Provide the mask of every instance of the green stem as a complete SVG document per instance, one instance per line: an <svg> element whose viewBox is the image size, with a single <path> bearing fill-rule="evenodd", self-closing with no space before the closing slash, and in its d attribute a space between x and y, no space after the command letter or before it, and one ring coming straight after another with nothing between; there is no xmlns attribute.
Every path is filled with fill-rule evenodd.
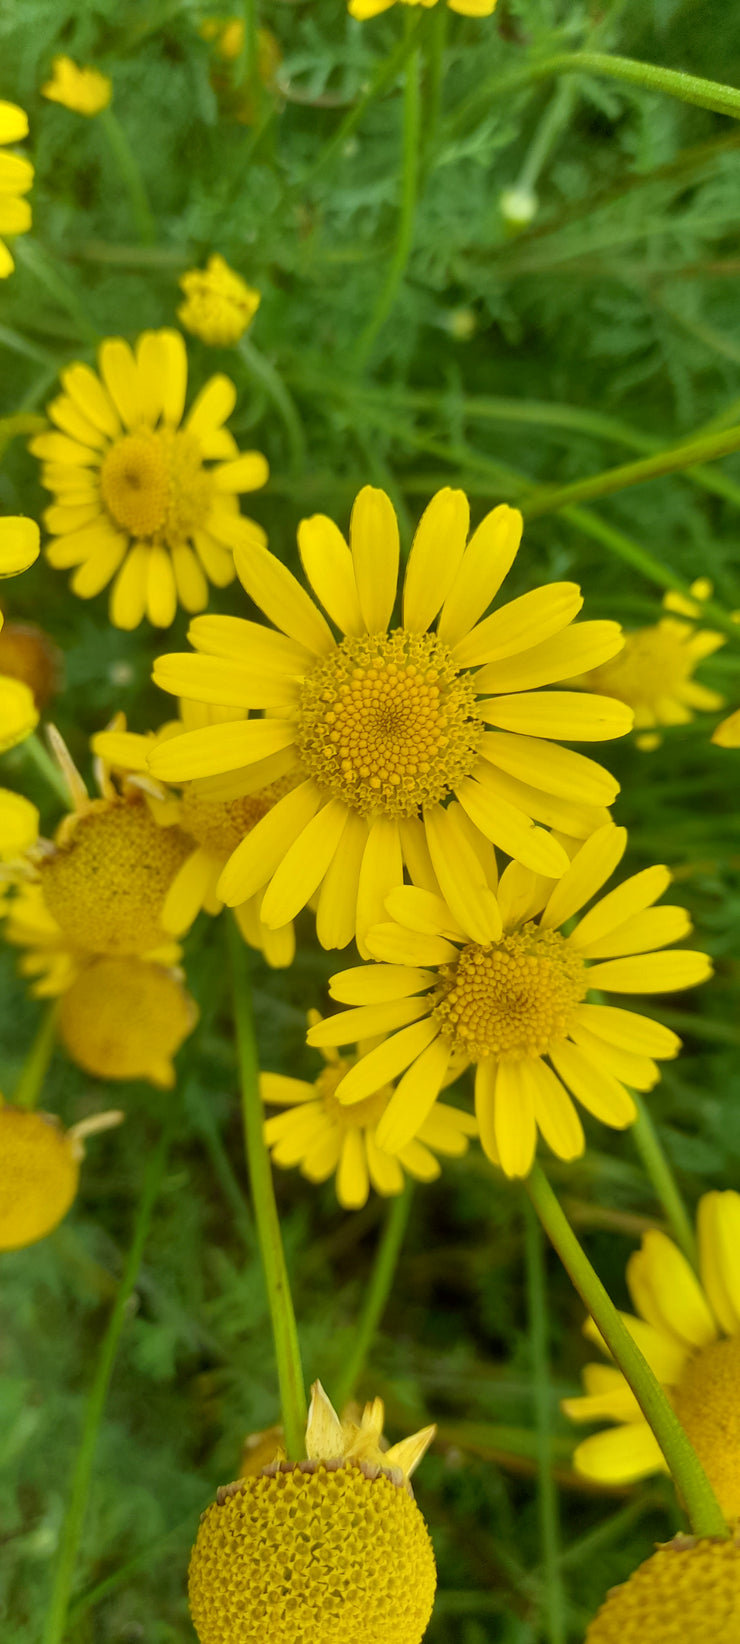
<svg viewBox="0 0 740 1644"><path fill-rule="evenodd" d="M236 348L248 372L261 386L279 414L286 432L291 455L292 472L299 474L304 472L306 464L306 442L302 423L294 401L279 374L271 363L255 346L249 337L242 336Z"/></svg>
<svg viewBox="0 0 740 1644"><path fill-rule="evenodd" d="M525 1253L531 1360L533 1376L534 1408L537 1438L538 1498L544 1584L545 1636L549 1644L566 1644L566 1601L561 1572L558 1492L552 1469L551 1422L551 1388L548 1343L548 1319L545 1263L542 1232L532 1205L525 1200Z"/></svg>
<svg viewBox="0 0 740 1644"><path fill-rule="evenodd" d="M99 113L98 118L104 130L129 202L131 213L140 241L145 244L152 244L157 239L157 229L137 160L125 132L112 108L108 106Z"/></svg>
<svg viewBox="0 0 740 1644"><path fill-rule="evenodd" d="M418 182L420 128L420 48L416 45L410 55L406 70L404 98L402 174L402 193L398 234L396 248L373 312L358 342L355 359L358 370L362 370L375 341L392 308L409 259L413 240ZM415 31L416 19L411 18L409 33Z"/></svg>
<svg viewBox="0 0 740 1644"><path fill-rule="evenodd" d="M403 1192L391 1200L383 1233L379 1242L370 1283L366 1291L363 1307L348 1360L334 1390L336 1406L339 1411L351 1397L364 1368L369 1350L387 1304L409 1217L412 1195L412 1184L408 1179Z"/></svg>
<svg viewBox="0 0 740 1644"><path fill-rule="evenodd" d="M132 1239L113 1307L101 1346L85 1414L80 1444L73 1470L69 1498L60 1538L50 1604L41 1644L62 1644L66 1627L74 1570L83 1529L93 1464L104 1407L130 1298L136 1282L154 1207L159 1190L175 1123L174 1117L162 1136L149 1165L135 1219Z"/></svg>
<svg viewBox="0 0 740 1644"><path fill-rule="evenodd" d="M41 284L60 307L66 311L76 324L80 338L95 346L100 342L100 334L90 322L87 310L75 292L58 271L57 263L48 257L40 243L34 239L20 239L14 242L14 255L18 263Z"/></svg>
<svg viewBox="0 0 740 1644"><path fill-rule="evenodd" d="M424 121L424 144L427 151L431 146L435 137L441 109L445 66L445 54L448 36L450 12L446 4L436 6L428 21L427 48L427 85Z"/></svg>
<svg viewBox="0 0 740 1644"><path fill-rule="evenodd" d="M542 169L558 137L570 118L576 93L572 82L563 81L558 87L550 101L537 128L514 187L525 191L534 191Z"/></svg>
<svg viewBox="0 0 740 1644"><path fill-rule="evenodd" d="M244 46L237 65L236 84L246 82L252 102L254 121L259 126L262 101L262 87L259 72L259 50L257 9L256 0L243 0Z"/></svg>
<svg viewBox="0 0 740 1644"><path fill-rule="evenodd" d="M530 72L531 79L540 79L556 73L575 72L599 75L622 80L648 90L662 93L689 104L740 119L740 89L656 65L609 54L593 52L561 53L533 66Z"/></svg>
<svg viewBox="0 0 740 1644"><path fill-rule="evenodd" d="M298 1460L304 1456L307 1409L299 1342L275 1198L270 1158L264 1138L264 1118L259 1086L259 1071L246 948L234 918L227 921L246 1156L255 1219L272 1323L287 1459Z"/></svg>
<svg viewBox="0 0 740 1644"><path fill-rule="evenodd" d="M54 998L45 1008L38 1029L27 1056L13 1095L13 1105L29 1110L37 1106L44 1080L52 1058L55 1046L59 1001Z"/></svg>
<svg viewBox="0 0 740 1644"><path fill-rule="evenodd" d="M630 1129L643 1165L668 1220L674 1239L691 1265L696 1269L698 1261L697 1246L694 1231L674 1175L647 1107L638 1093L632 1092L639 1116Z"/></svg>
<svg viewBox="0 0 740 1644"><path fill-rule="evenodd" d="M632 1390L661 1448L696 1535L726 1537L728 1532L724 1518L705 1473L660 1384L634 1341L576 1237L541 1167L536 1165L524 1185L543 1226L616 1362Z"/></svg>
<svg viewBox="0 0 740 1644"><path fill-rule="evenodd" d="M666 449L640 460L615 467L565 486L542 488L534 491L521 507L526 519L531 519L556 511L569 504L612 494L623 489L736 452L740 447L740 426L734 426L728 430L699 438L682 445Z"/></svg>
<svg viewBox="0 0 740 1644"><path fill-rule="evenodd" d="M416 34L423 20L422 9L409 20L409 26L392 53L382 60L366 92L344 118L335 132L301 180L301 188L315 177L342 149L370 106L393 81L414 49Z"/></svg>
<svg viewBox="0 0 740 1644"><path fill-rule="evenodd" d="M605 545L621 559L659 587L675 590L688 599L692 598L690 586L648 551L590 510L569 506L561 511L564 518L587 535ZM740 637L737 624L733 622L729 614L713 601L704 601L702 605L702 619L709 619L737 642Z"/></svg>
<svg viewBox="0 0 740 1644"><path fill-rule="evenodd" d="M33 732L26 738L21 746L21 752L28 756L44 779L62 801L66 808L70 807L72 798L63 774L37 734Z"/></svg>

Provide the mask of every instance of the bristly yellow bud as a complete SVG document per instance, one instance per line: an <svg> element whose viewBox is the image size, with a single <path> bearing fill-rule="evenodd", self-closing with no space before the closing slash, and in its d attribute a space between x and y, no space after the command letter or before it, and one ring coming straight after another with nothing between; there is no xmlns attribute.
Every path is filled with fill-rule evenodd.
<svg viewBox="0 0 740 1644"><path fill-rule="evenodd" d="M227 347L235 344L250 324L261 302L261 293L244 282L219 254L212 254L205 270L190 270L183 275L179 282L187 300L178 310L178 317L184 327L210 346Z"/></svg>
<svg viewBox="0 0 740 1644"><path fill-rule="evenodd" d="M90 67L79 68L72 59L64 55L54 57L52 65L52 78L41 87L41 94L49 100L57 102L72 111L87 117L92 117L110 105L112 94L112 83L109 77Z"/></svg>

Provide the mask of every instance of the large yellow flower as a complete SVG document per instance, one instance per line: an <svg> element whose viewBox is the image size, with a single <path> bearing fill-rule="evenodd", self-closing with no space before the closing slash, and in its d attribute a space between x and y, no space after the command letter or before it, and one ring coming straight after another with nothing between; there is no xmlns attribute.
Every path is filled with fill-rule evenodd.
<svg viewBox="0 0 740 1644"><path fill-rule="evenodd" d="M189 1569L189 1596L192 1620L201 1644L227 1644L268 1637L272 1644L338 1644L419 1644L431 1616L436 1580L434 1556L426 1526L414 1500L409 1478L435 1434L432 1426L387 1449L382 1449L383 1403L379 1398L366 1406L360 1421L340 1420L318 1382L313 1387L306 1437L306 1460L293 1464L279 1457L257 1474L222 1487L202 1518Z"/></svg>
<svg viewBox="0 0 740 1644"><path fill-rule="evenodd" d="M485 899L493 935L484 943L434 892L410 886L397 888L386 900L393 921L372 928L367 945L380 963L339 973L329 983L332 997L355 1007L310 1029L307 1042L317 1046L345 1044L365 1035L383 1035L383 1042L356 1063L335 1089L338 1101L362 1101L403 1072L376 1131L378 1145L397 1153L419 1131L445 1080L453 1056L475 1064L475 1102L482 1145L489 1158L511 1176L526 1176L533 1162L538 1128L556 1154L568 1160L583 1152L584 1134L569 1091L597 1118L619 1129L631 1124L637 1113L629 1088L649 1090L660 1076L655 1059L676 1056L681 1043L668 1028L630 1011L588 1001L589 992L662 993L694 985L710 975L710 962L702 953L656 951L685 935L691 926L683 908L652 906L671 880L667 868L657 866L638 873L598 901L566 937L559 928L586 905L613 872L626 846L626 831L608 823L584 843L555 887L513 863L504 873L496 897L490 888Z"/></svg>
<svg viewBox="0 0 740 1644"><path fill-rule="evenodd" d="M740 1519L740 1194L733 1191L707 1193L698 1203L699 1279L671 1239L659 1230L650 1230L627 1264L627 1282L637 1316L625 1315L625 1323L668 1395L705 1470L725 1515ZM593 1363L584 1368L585 1397L564 1399L563 1411L576 1422L610 1421L618 1425L585 1439L575 1450L574 1465L586 1477L608 1484L631 1482L667 1468L663 1454L621 1372L614 1366ZM607 1352L597 1328L589 1321L586 1334Z"/></svg>
<svg viewBox="0 0 740 1644"><path fill-rule="evenodd" d="M376 1039L359 1042L356 1055L340 1057L331 1046L321 1052L327 1064L313 1083L274 1073L261 1073L260 1084L263 1102L285 1108L284 1112L267 1120L263 1130L275 1164L286 1169L297 1165L310 1182L323 1182L336 1173L336 1195L345 1209L357 1209L366 1203L371 1185L382 1196L395 1196L403 1190L404 1172L421 1181L435 1180L441 1172L436 1153L457 1158L467 1151L468 1139L478 1133L475 1119L467 1112L437 1101L412 1140L397 1154L388 1153L377 1144L377 1127L393 1095L392 1085L385 1086L362 1101L351 1105L338 1101L333 1092L354 1063L376 1045ZM309 1012L309 1025L321 1020L317 1012Z"/></svg>
<svg viewBox="0 0 740 1644"><path fill-rule="evenodd" d="M123 339L106 339L99 351L99 377L85 364L73 363L60 374L64 392L47 409L56 429L34 437L30 449L43 460L42 481L57 497L44 516L47 528L56 538L45 551L56 568L76 567L70 585L79 597L92 598L115 577L110 604L111 622L124 629L134 629L146 614L156 627L170 626L179 601L188 612L202 611L208 603L208 580L221 588L234 579L233 549L265 541L263 529L239 513L237 494L261 488L269 477L266 459L257 451L241 453L224 424L235 404L236 388L226 376L213 376L198 395L183 423L187 378L187 355L179 332L164 330L141 334L134 353Z"/></svg>
<svg viewBox="0 0 740 1644"><path fill-rule="evenodd" d="M194 620L189 635L199 655L166 655L155 664L155 679L164 689L191 699L264 710L264 717L197 730L153 751L149 768L166 782L233 774L233 795L241 793L252 765L275 755L297 785L241 843L220 875L219 895L233 906L270 881L261 908L266 925L283 926L318 892L317 930L324 947L344 947L356 933L363 954L366 930L383 917L384 896L403 879L404 860L413 876L433 870L451 906L481 942L491 939L492 925L480 892L485 876L477 853L495 845L536 871L556 877L569 865L563 846L533 819L583 838L599 826L619 786L599 765L557 745L557 739L601 740L625 734L632 712L612 699L538 688L614 654L623 642L617 623L572 623L583 601L573 582L538 588L483 617L518 553L522 515L505 505L492 510L467 542L469 510L464 492L444 489L431 500L416 533L405 576L402 624L390 628L397 592L400 541L395 513L385 493L366 486L353 505L349 548L335 524L324 515L304 520L298 534L301 559L312 587L342 636L339 640L298 580L256 540L235 550L242 586L279 631L234 617L208 616ZM460 802L455 815L444 804L454 794Z"/></svg>
<svg viewBox="0 0 740 1644"><path fill-rule="evenodd" d="M14 746L32 732L38 722L38 714L32 691L24 681L13 676L4 674L0 668L0 752ZM29 568L39 554L39 532L37 524L28 518L11 516L0 519L0 577L14 576ZM2 225L2 165L14 157L0 156L0 229ZM2 141L2 109L11 106L0 103L0 141ZM0 276L3 271L1 258L3 249L0 242ZM3 625L3 614L0 610L0 630Z"/></svg>
<svg viewBox="0 0 740 1644"><path fill-rule="evenodd" d="M465 16L478 17L490 16L495 9L498 0L447 0L448 8ZM397 0L348 0L348 9L351 15L361 20L367 20L389 9ZM436 4L438 0L401 0L402 4L430 7Z"/></svg>
<svg viewBox="0 0 740 1644"><path fill-rule="evenodd" d="M31 188L34 176L33 166L24 157L8 153L0 153L0 236L21 234L27 232L31 225L31 212L29 204L23 197ZM14 104L0 100L0 148L21 141L28 133L28 120L24 111ZM0 279L11 274L15 265L4 238L0 237Z"/></svg>

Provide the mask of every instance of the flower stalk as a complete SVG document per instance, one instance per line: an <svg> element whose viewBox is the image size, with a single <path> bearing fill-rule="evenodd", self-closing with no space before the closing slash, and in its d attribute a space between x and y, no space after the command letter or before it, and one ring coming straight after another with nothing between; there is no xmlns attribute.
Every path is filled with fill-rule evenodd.
<svg viewBox="0 0 740 1644"><path fill-rule="evenodd" d="M355 1335L352 1349L336 1388L336 1403L339 1410L353 1396L356 1385L363 1371L372 1341L388 1302L403 1241L408 1223L413 1191L411 1181L407 1179L404 1190L391 1200L384 1228L377 1248L373 1270Z"/></svg>
<svg viewBox="0 0 740 1644"><path fill-rule="evenodd" d="M59 1001L55 999L48 1004L42 1016L40 1024L25 1061L13 1097L14 1106L30 1111L36 1108L55 1047L59 1006Z"/></svg>
<svg viewBox="0 0 740 1644"><path fill-rule="evenodd" d="M698 1254L695 1234L672 1170L660 1140L647 1106L637 1092L632 1093L638 1112L638 1117L630 1129L643 1165L665 1214L675 1241L695 1271L698 1266Z"/></svg>
<svg viewBox="0 0 740 1644"><path fill-rule="evenodd" d="M396 248L372 315L358 342L355 362L359 371L363 369L375 341L393 306L412 249L418 188L420 131L421 127L421 93L420 89L421 57L420 46L414 45L408 60L405 77L403 125L402 181L401 207ZM411 18L408 27L408 37L412 37L417 19Z"/></svg>

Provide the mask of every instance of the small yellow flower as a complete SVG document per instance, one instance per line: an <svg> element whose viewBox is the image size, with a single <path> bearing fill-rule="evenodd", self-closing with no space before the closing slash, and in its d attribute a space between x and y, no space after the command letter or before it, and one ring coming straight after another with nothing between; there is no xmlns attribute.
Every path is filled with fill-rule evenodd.
<svg viewBox="0 0 740 1644"><path fill-rule="evenodd" d="M278 1459L254 1475L221 1488L214 1504L205 1511L190 1561L189 1592L191 1615L200 1644L225 1644L269 1635L270 1644L376 1644L419 1644L431 1616L436 1582L434 1556L426 1526L411 1493L409 1477L435 1434L432 1426L385 1451L380 1448L384 1411L381 1399L366 1406L360 1422L340 1421L318 1382L313 1387L306 1438L306 1460L295 1464Z"/></svg>
<svg viewBox="0 0 740 1644"><path fill-rule="evenodd" d="M41 92L44 97L86 117L92 117L110 105L112 94L112 83L109 77L90 67L79 68L72 59L64 55L58 55L52 60L52 78L41 87Z"/></svg>
<svg viewBox="0 0 740 1644"><path fill-rule="evenodd" d="M621 629L613 622L573 622L583 603L576 584L560 583L532 590L481 620L517 555L522 516L504 504L488 514L468 541L469 507L464 493L444 488L430 502L416 533L405 575L402 624L390 628L398 586L400 532L386 493L366 486L354 502L348 545L331 519L317 515L298 526L299 550L312 589L341 634L339 640L302 586L279 560L257 541L236 550L236 565L243 587L276 628L232 617L197 618L188 634L199 655L165 655L155 665L155 681L177 696L265 713L236 724L207 727L154 749L149 769L164 782L242 772L270 755L280 755L296 786L232 853L217 888L225 903L235 906L267 883L261 915L265 925L284 926L318 891L317 928L321 945L342 948L356 935L364 957L367 928L383 916L384 896L409 872L433 871L459 918L470 920L479 941L491 939L480 856L494 844L535 871L557 877L569 866L565 849L538 821L584 838L601 824L619 785L599 765L557 745L559 739L606 740L626 733L633 714L614 699L538 689L574 673L573 659L605 660L622 647ZM459 822L444 806L455 795Z"/></svg>
<svg viewBox="0 0 740 1644"><path fill-rule="evenodd" d="M83 1138L120 1122L123 1115L117 1112L102 1114L76 1125L66 1132L52 1115L3 1105L0 1097L0 1250L15 1250L37 1242L53 1230L66 1215L77 1193L80 1165L84 1155Z"/></svg>
<svg viewBox="0 0 740 1644"><path fill-rule="evenodd" d="M31 451L43 460L42 482L57 498L45 515L45 524L56 539L45 550L50 563L57 568L77 567L69 584L80 598L94 597L114 578L109 611L114 626L133 630L147 614L153 626L170 627L179 601L188 612L202 611L208 603L208 580L222 588L234 580L234 548L265 542L263 529L239 513L237 494L261 488L269 477L266 459L257 451L241 453L224 424L235 404L236 388L226 376L213 376L201 390L183 423L188 359L180 332L164 330L140 335L135 354L123 339L106 339L99 351L100 378L86 364L71 364L60 374L64 393L47 408L56 430L38 435L30 443Z"/></svg>
<svg viewBox="0 0 740 1644"><path fill-rule="evenodd" d="M467 17L488 17L494 12L498 0L447 0L448 8ZM389 9L397 0L349 0L348 9L351 15L361 20L367 20ZM438 0L401 0L402 4L430 7L436 4Z"/></svg>
<svg viewBox="0 0 740 1644"><path fill-rule="evenodd" d="M588 1001L590 990L623 993L662 993L695 985L712 973L709 960L701 953L656 951L686 936L691 924L683 908L652 906L670 883L669 870L659 865L637 874L599 900L565 937L559 928L584 907L612 874L626 847L626 831L609 822L582 845L556 885L512 863L503 874L496 897L490 888L485 899L493 935L483 944L437 893L412 886L395 888L385 903L393 922L375 926L368 934L368 948L380 963L339 973L330 980L331 997L355 1007L310 1028L307 1042L318 1047L344 1044L372 1034L382 1040L347 1072L333 1093L340 1102L361 1102L403 1072L376 1130L377 1143L396 1154L418 1133L447 1076L453 1058L475 1064L476 1113L484 1152L510 1176L527 1176L533 1162L538 1129L559 1158L572 1159L583 1152L585 1137L570 1094L603 1123L624 1129L637 1115L629 1089L650 1090L660 1077L655 1058L675 1057L681 1044L669 1028L631 1011Z"/></svg>
<svg viewBox="0 0 740 1644"><path fill-rule="evenodd" d="M689 723L694 717L694 710L713 711L723 706L724 698L693 678L696 667L726 642L723 635L712 630L698 628L692 618L700 617L700 605L670 591L664 596L663 604L669 615L656 624L627 634L623 650L613 659L579 677L578 683L587 689L599 691L623 701L634 709L637 746L649 752L660 744L661 738L655 727ZM713 585L703 578L692 583L691 591L697 601L711 597Z"/></svg>
<svg viewBox="0 0 740 1644"><path fill-rule="evenodd" d="M711 739L714 744L727 748L735 748L740 747L740 709L738 709L719 724L716 728Z"/></svg>
<svg viewBox="0 0 740 1644"><path fill-rule="evenodd" d="M12 667L5 673L0 656L0 752L7 750L26 738L36 727L39 715L32 691L23 679L16 677ZM0 519L0 577L14 576L27 569L37 558L39 551L39 529L33 520L10 516ZM16 157L0 155L0 232L3 225L3 167ZM0 103L0 143L3 139L3 111L14 106ZM3 268L2 256L5 249L0 241L0 275L11 271ZM0 631L3 627L3 614L0 610Z"/></svg>
<svg viewBox="0 0 740 1644"><path fill-rule="evenodd" d="M31 227L31 211L28 202L22 198L31 188L34 177L34 167L24 157L0 151L0 279L9 276L15 267L14 262L3 236L26 233ZM12 103L0 101L0 149L20 141L28 134L28 120L24 111ZM0 574L9 574L3 571L3 545L0 539Z"/></svg>
<svg viewBox="0 0 740 1644"><path fill-rule="evenodd" d="M377 1043L375 1039L358 1043L356 1055L340 1057L332 1047L322 1051L326 1064L313 1084L280 1074L264 1073L259 1077L263 1103L280 1106L288 1111L267 1120L263 1131L275 1164L286 1169L298 1165L308 1181L323 1182L336 1173L336 1195L344 1209L357 1209L366 1203L371 1185L382 1196L398 1195L404 1187L404 1171L418 1180L431 1181L441 1174L435 1153L457 1158L467 1151L468 1139L477 1133L476 1120L468 1113L437 1101L414 1137L396 1154L388 1153L376 1143L377 1127L394 1093L390 1083L363 1100L350 1105L339 1102L333 1092L355 1063ZM309 1025L322 1021L317 1012L309 1012Z"/></svg>
<svg viewBox="0 0 740 1644"><path fill-rule="evenodd" d="M665 1544L635 1571L626 1583L612 1589L586 1634L585 1644L677 1644L735 1644L740 1637L740 1533L736 1530L729 1539L696 1539L682 1534Z"/></svg>
<svg viewBox="0 0 740 1644"><path fill-rule="evenodd" d="M162 1088L171 1088L175 1082L174 1056L197 1023L198 1011L194 1001L182 985L182 973L132 956L120 958L101 957L88 962L62 997L59 1014L59 1035L73 1062L96 1077L125 1080L142 1079Z"/></svg>
<svg viewBox="0 0 740 1644"><path fill-rule="evenodd" d="M177 311L178 318L186 330L199 337L209 346L222 347L233 346L251 323L261 300L261 293L248 285L234 272L220 255L212 254L205 270L190 270L181 277L179 283L187 300Z"/></svg>
<svg viewBox="0 0 740 1644"><path fill-rule="evenodd" d="M726 1515L740 1519L740 1194L733 1191L707 1193L700 1201L697 1220L701 1282L673 1242L662 1231L650 1230L627 1264L627 1282L638 1317L624 1316L627 1326L671 1400ZM575 1422L610 1420L618 1425L588 1438L575 1449L575 1469L592 1480L609 1484L629 1482L667 1469L663 1454L621 1372L613 1365L589 1364L584 1369L585 1396L563 1400L563 1411ZM595 1325L586 1325L588 1337L606 1352Z"/></svg>

